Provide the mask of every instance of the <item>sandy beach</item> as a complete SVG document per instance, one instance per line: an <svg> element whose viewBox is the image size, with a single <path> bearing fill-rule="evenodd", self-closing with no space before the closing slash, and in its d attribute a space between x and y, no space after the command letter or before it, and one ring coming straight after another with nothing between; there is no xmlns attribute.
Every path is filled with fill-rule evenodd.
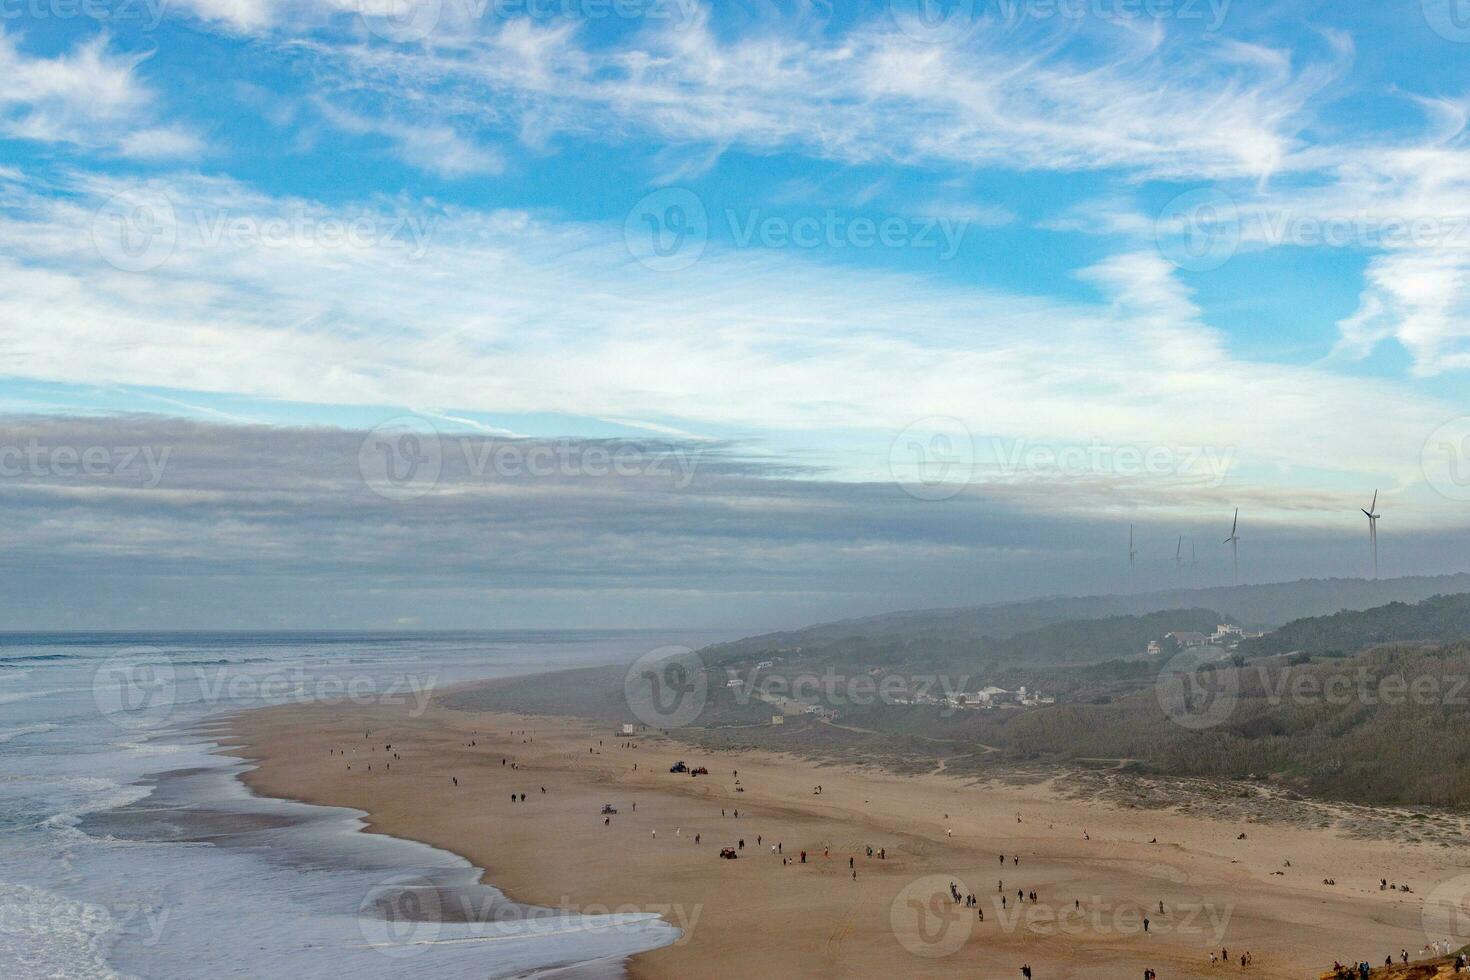
<svg viewBox="0 0 1470 980"><path fill-rule="evenodd" d="M322 705L263 708L232 719L234 750L260 763L246 778L256 793L364 810L371 830L418 840L458 853L485 870L485 880L523 903L585 911L654 910L684 931L680 942L634 958L629 969L636 978L1017 976L1027 963L1036 978L1140 977L1150 967L1162 978L1248 973L1271 978L1314 978L1338 959L1415 955L1429 942L1421 904L1437 884L1466 873L1466 854L1443 846L1354 838L1320 827L1221 820L1173 811L1134 809L1072 795L1063 784L968 783L940 772L910 777L854 766L824 766L772 752L708 752L653 733L625 739L608 728L573 719L450 710L436 704L416 718L405 707ZM696 776L668 771L679 759L710 772ZM1410 893L1380 890L1381 877L1412 886ZM1233 962L1211 965L1210 954L1225 948ZM721 860L721 847L737 848L738 860ZM965 900L950 900L951 881Z"/></svg>

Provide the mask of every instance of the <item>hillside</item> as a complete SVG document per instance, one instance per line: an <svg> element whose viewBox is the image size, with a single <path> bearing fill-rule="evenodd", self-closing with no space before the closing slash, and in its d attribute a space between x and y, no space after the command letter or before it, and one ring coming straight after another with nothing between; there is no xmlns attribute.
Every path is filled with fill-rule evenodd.
<svg viewBox="0 0 1470 980"><path fill-rule="evenodd" d="M1117 771L1212 780L1259 779L1316 796L1361 803L1470 806L1470 595L1434 594L1463 577L1387 582L1310 582L1236 590L1204 590L1185 596L1222 596L1257 612L1431 591L1411 602L1391 600L1371 608L1296 618L1260 641L1245 641L1239 649L1198 648L1210 662L1189 679L1200 689L1228 692L1223 711L1200 726L1167 711L1159 672L1172 658L1144 656L1148 641L1171 631L1207 632L1232 618L1228 606L1187 605L1156 611L1078 618L1076 612L1126 600L1115 598L1056 599L992 608L902 613L719 644L701 651L708 698L684 735L713 747L756 746L929 772L941 759L949 771L982 774L1015 769L1117 767ZM600 668L571 675L509 679L444 698L445 704L584 715L614 722L637 721L624 695L624 668ZM993 687L1001 692L988 707L977 706L956 695ZM897 682L899 697L873 697L879 682ZM1176 596L1165 593L1126 599L1146 604ZM799 705L789 698L807 680Z"/></svg>
<svg viewBox="0 0 1470 980"><path fill-rule="evenodd" d="M1059 664L1091 664L1113 659L1122 659L1136 656L1146 649L1149 642L1163 639L1169 632L1190 631L1208 634L1228 619L1213 609L1174 609L1141 615L1116 616L1087 620L1071 620L1028 631L988 645L987 653L1001 662L1036 665L1049 662Z"/></svg>
<svg viewBox="0 0 1470 980"><path fill-rule="evenodd" d="M1447 642L1470 638L1470 594L1436 595L1419 603L1394 602L1362 611L1342 611L1331 615L1296 620L1260 638L1241 642L1240 651L1245 656L1267 656L1299 651L1312 653L1353 652L1373 645L1415 642Z"/></svg>
<svg viewBox="0 0 1470 980"><path fill-rule="evenodd" d="M895 640L909 640L921 635L955 647L983 639L1004 640L1019 634L1062 622L1142 615L1175 609L1213 609L1249 628L1274 628L1297 619L1363 609L1395 602L1418 602L1435 595L1470 592L1470 574L1379 579L1319 579L1270 584L1085 597L1051 597L982 606L901 611L813 625L801 629L762 634L707 648L706 654L717 662L765 652L814 646L862 646L876 650Z"/></svg>

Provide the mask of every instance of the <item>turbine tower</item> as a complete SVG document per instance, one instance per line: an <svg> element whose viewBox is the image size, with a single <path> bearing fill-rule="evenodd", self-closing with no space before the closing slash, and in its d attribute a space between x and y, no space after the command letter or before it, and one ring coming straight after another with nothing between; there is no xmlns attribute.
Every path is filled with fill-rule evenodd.
<svg viewBox="0 0 1470 980"><path fill-rule="evenodd" d="M1129 530L1129 546L1128 557L1130 569L1133 569L1136 563L1137 552L1134 546L1134 525L1130 523Z"/></svg>
<svg viewBox="0 0 1470 980"><path fill-rule="evenodd" d="M1376 511L1376 502L1377 490L1375 490L1370 508L1361 510L1369 520L1370 537L1373 559L1374 578L1377 579L1379 574L1377 541L1376 532L1376 523L1380 516Z"/></svg>
<svg viewBox="0 0 1470 980"><path fill-rule="evenodd" d="M1232 547L1233 573L1234 581L1238 585L1238 545L1239 537L1237 533L1239 509L1236 507L1230 536L1223 543L1230 543Z"/></svg>
<svg viewBox="0 0 1470 980"><path fill-rule="evenodd" d="M1180 535L1176 545L1176 570L1181 571L1183 566L1182 549L1182 535Z"/></svg>

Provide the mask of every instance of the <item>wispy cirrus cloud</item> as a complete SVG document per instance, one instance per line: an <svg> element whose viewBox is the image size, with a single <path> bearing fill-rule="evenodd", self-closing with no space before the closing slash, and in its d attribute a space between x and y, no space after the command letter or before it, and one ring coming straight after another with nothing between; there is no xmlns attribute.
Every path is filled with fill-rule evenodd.
<svg viewBox="0 0 1470 980"><path fill-rule="evenodd" d="M155 92L140 79L138 69L146 57L111 51L106 35L79 42L68 51L51 57L27 55L20 47L17 35L0 29L0 112L0 133L10 138L45 143L62 143L131 157L174 158L197 156L204 148L200 138L181 125L159 123Z"/></svg>
<svg viewBox="0 0 1470 980"><path fill-rule="evenodd" d="M489 19L431 45L296 43L324 84L342 93L410 98L432 113L471 120L539 146L562 135L608 141L640 134L666 141L769 152L791 150L846 163L875 161L952 166L996 165L1022 169L1075 170L1114 168L1147 176L1262 177L1290 164L1309 99L1340 74L1352 56L1350 43L1334 43L1313 59L1242 41L1197 46L1136 39L1116 32L1072 46L1065 35L1032 36L995 29L979 30L966 46L926 45L899 32L887 18L865 21L835 37L769 30L731 39L718 37L704 18L687 25L649 25L617 43L590 45L577 22Z"/></svg>

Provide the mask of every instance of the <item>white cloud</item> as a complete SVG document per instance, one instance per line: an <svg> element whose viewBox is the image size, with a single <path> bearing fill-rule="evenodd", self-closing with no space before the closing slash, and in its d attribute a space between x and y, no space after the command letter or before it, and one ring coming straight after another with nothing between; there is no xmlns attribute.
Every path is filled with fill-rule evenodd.
<svg viewBox="0 0 1470 980"><path fill-rule="evenodd" d="M1199 46L1113 44L1100 58L1095 37L1075 52L1065 44L1031 45L1012 33L980 31L967 47L924 44L905 37L884 17L828 41L767 31L735 39L717 38L707 24L643 29L619 44L589 46L572 22L540 24L528 19L494 20L430 46L300 44L316 58L322 82L345 94L411 99L433 117L474 119L539 147L563 132L609 140L639 132L669 143L773 151L790 149L848 163L872 161L1071 170L1114 168L1155 176L1265 176L1289 162L1308 99L1340 72L1351 52L1335 48L1323 60L1297 68L1283 51L1233 42Z"/></svg>
<svg viewBox="0 0 1470 980"><path fill-rule="evenodd" d="M330 123L339 129L356 134L386 138L397 158L419 169L451 180L477 175L500 173L504 168L504 161L500 154L461 135L448 125L433 122L410 123L384 117L371 118L348 111L322 100L315 100L316 107Z"/></svg>
<svg viewBox="0 0 1470 980"><path fill-rule="evenodd" d="M1419 446L1452 411L1400 385L1339 376L1324 368L1254 363L1235 358L1156 254L1118 255L1082 273L1102 293L1100 303L1068 302L951 285L939 279L848 268L793 252L710 248L697 264L679 273L656 273L631 259L618 228L549 222L516 212L431 211L414 201L381 201L339 214L308 201L272 199L230 182L192 177L150 186L171 199L178 245L161 265L145 273L122 272L102 261L92 243L95 207L124 186L91 177L57 200L10 187L11 211L0 224L0 276L13 285L0 299L0 334L14 375L46 381L139 385L341 405L435 405L443 413L557 413L588 418L646 419L684 431L761 433L770 445L856 443L881 455L894 434L918 418L940 414L963 418L977 435L1061 442L1234 447L1242 469L1291 468L1330 484L1371 474L1385 485L1416 480ZM344 237L334 218L357 225L357 238Z"/></svg>
<svg viewBox="0 0 1470 980"><path fill-rule="evenodd" d="M203 141L194 133L178 126L163 126L137 130L122 137L117 150L121 155L132 158L149 160L191 158L199 156L205 149Z"/></svg>
<svg viewBox="0 0 1470 980"><path fill-rule="evenodd" d="M179 127L154 127L148 123L154 111L154 94L141 82L136 71L144 56L116 54L108 50L106 37L98 36L52 58L29 56L19 50L15 36L0 30L0 133L18 139L110 150L129 156L193 156L202 148L198 139Z"/></svg>

